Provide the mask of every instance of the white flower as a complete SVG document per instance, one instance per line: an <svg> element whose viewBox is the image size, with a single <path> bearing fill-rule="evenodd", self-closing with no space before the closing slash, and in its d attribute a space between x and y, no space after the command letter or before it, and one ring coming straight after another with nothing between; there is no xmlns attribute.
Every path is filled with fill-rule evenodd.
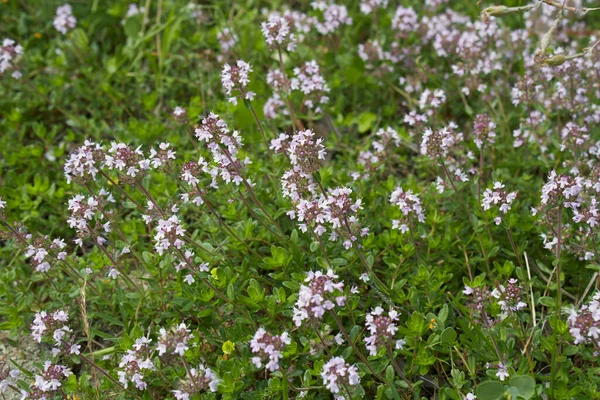
<svg viewBox="0 0 600 400"><path fill-rule="evenodd" d="M58 7L56 11L56 15L53 24L56 30L63 34L66 34L68 30L75 28L77 20L72 14L72 8L69 4L65 4L65 5Z"/></svg>

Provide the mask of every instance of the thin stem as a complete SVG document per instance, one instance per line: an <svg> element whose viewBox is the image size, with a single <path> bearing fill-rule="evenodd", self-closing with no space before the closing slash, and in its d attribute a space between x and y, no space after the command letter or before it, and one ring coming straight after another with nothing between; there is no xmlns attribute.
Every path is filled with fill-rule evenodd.
<svg viewBox="0 0 600 400"><path fill-rule="evenodd" d="M218 289L208 281L209 280L203 277L201 279L205 285L209 287L216 295L227 303L232 305L232 306L246 317L252 325L255 330L256 328L256 324L252 318L246 310L242 309L234 302L226 296ZM179 255L181 260L182 260L187 264L191 271L195 269L187 257L186 258L181 249L175 249Z"/></svg>
<svg viewBox="0 0 600 400"><path fill-rule="evenodd" d="M193 383L192 384L198 393L199 392L199 388L197 386L196 381L193 376L191 372L191 370L187 361L184 356L180 356L182 360L188 376L189 376L189 380Z"/></svg>
<svg viewBox="0 0 600 400"><path fill-rule="evenodd" d="M126 282L131 286L129 287L135 288L139 292L142 297L146 297L144 293L141 289L128 275L118 264L114 258L100 242L96 240L97 245L104 254L108 257L112 264L120 273L123 277Z"/></svg>
<svg viewBox="0 0 600 400"><path fill-rule="evenodd" d="M297 126L298 129L302 129L302 126L300 122L296 117L291 106L289 99L289 95L285 97L286 105L290 114L290 116L292 119L292 127L295 132ZM277 48L278 52L279 62L281 71L284 77L287 77L285 70L285 68L283 62L282 53L280 47Z"/></svg>
<svg viewBox="0 0 600 400"><path fill-rule="evenodd" d="M269 159L272 168L274 168L274 164L272 156L272 153L269 146L267 137L253 106L251 102L249 102L249 107L252 114L259 130L261 134ZM240 88L241 91L243 96L245 97L246 93L244 89Z"/></svg>
<svg viewBox="0 0 600 400"><path fill-rule="evenodd" d="M124 195L137 206L140 211L145 212L145 211L144 207L131 197L120 185L110 178L109 174L108 176L104 171L99 171L102 176L103 176L115 187Z"/></svg>
<svg viewBox="0 0 600 400"><path fill-rule="evenodd" d="M390 358L392 365L395 370L400 378L404 380L407 384L410 391L414 393L414 389L412 384L406 377L404 373L397 363L394 356L393 352L391 348L391 344L388 343L386 346L386 349L388 353L388 357Z"/></svg>
<svg viewBox="0 0 600 400"><path fill-rule="evenodd" d="M516 244L513 237L510 227L506 228L507 235L508 235L511 246L516 256L520 267L523 268L523 264L519 253L516 247Z"/></svg>
<svg viewBox="0 0 600 400"><path fill-rule="evenodd" d="M371 373L375 377L383 382L385 382L384 378L382 377L374 371L366 357L364 356L356 346L345 329L342 322L337 314L332 310L330 311L346 340L351 346L356 354L360 359L367 367Z"/></svg>

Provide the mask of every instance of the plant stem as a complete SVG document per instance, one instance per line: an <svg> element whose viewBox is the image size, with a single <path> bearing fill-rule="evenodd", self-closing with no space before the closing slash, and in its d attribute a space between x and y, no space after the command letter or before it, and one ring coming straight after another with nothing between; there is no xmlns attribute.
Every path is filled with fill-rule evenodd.
<svg viewBox="0 0 600 400"><path fill-rule="evenodd" d="M329 310L335 320L340 330L344 336L346 340L351 346L356 354L359 358L367 367L373 376L374 375L377 379L383 382L386 380L380 375L375 372L367 359L360 351L356 346L345 329L342 322L337 314L333 310Z"/></svg>

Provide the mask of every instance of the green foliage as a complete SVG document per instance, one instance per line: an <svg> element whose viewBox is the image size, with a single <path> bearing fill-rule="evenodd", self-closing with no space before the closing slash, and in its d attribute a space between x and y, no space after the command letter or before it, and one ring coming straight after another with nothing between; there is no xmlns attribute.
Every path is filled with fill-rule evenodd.
<svg viewBox="0 0 600 400"><path fill-rule="evenodd" d="M365 15L357 2L345 2L351 21L324 35L314 26L302 34L295 52L268 48L260 27L270 11L295 9L323 23L325 13L307 2L218 1L197 3L179 0L134 3L149 8L127 17L130 0L72 2L77 26L62 35L52 25L60 1L0 1L2 39L10 37L25 48L16 65L23 77L0 74L0 200L7 203L0 211L0 334L10 346L39 348L31 360L15 355L0 359L0 378L15 367L23 374L10 385L30 392L46 361L68 366L74 374L62 377L58 398L172 399L200 364L212 370L220 382L213 388L193 386L193 399L331 398L324 378L329 360L340 356L359 374L361 384L341 384L339 395L351 398L402 399L410 398L471 399L599 399L598 337L574 341L572 319L596 306L589 299L597 285L599 266L596 226L577 219L582 209L593 216L598 172L597 75L600 45L592 51L588 36L599 27L595 12L575 13L566 8L559 30L533 64L530 60L555 19L513 9L489 23L478 14L489 5L466 1L446 2L438 7L401 0ZM124 171L101 167L94 180L66 182L64 163L87 140L101 144L104 158L113 141L142 151L145 158L163 142L176 152L176 159L132 177ZM187 185L181 177L187 162L213 161L213 154L194 131L212 111L243 139L237 157L252 163L228 164L229 172L248 180L237 185L200 173L197 185ZM315 220L299 213L299 201L283 194L281 178L291 167L290 155L268 147L282 132L290 136L309 128L327 151L302 178L314 185L300 196L328 210ZM267 73L284 69L289 79L309 60L315 60L328 89L315 98L296 89L283 93L274 119L268 110L274 92ZM299 305L307 294L309 271L331 271L344 286L324 315L295 322ZM251 342L259 327L274 335L290 334L277 368L257 367ZM257 95L231 104L220 80L224 62L233 65L240 58L252 65L247 89ZM151 338L143 387L119 382L122 359L142 337ZM36 314L64 310L69 317L68 343L56 343L48 333L58 328L50 323L40 344L30 341ZM565 195L549 205L540 202L540 191L552 170L583 183L576 202ZM68 202L78 195L97 198L103 189L115 197L80 229L68 222L73 211ZM157 228L174 214L185 230L182 247L158 252ZM454 146L445 153L425 155L420 151L426 127L436 134L452 124ZM358 204L348 218L332 222L326 198L334 188L351 188L347 204ZM518 193L505 214L482 206L482 195L497 182L504 182L506 193ZM183 323L187 329L185 351L158 355L163 327L166 333ZM368 350L369 319L397 311L390 334ZM495 124L495 139L476 146L476 124L483 113ZM396 8L411 6L419 17L418 26L404 31L397 27ZM512 93L525 77L533 79L535 95L515 105ZM27 253L30 245L52 250L47 272ZM424 216L391 201L391 197L416 194ZM570 121L586 128L583 145L562 134ZM549 58L561 48L576 58L554 66ZM238 36L230 52L221 43L225 27ZM426 91L442 90L445 99L435 108ZM65 239L64 258L50 241ZM182 195L202 197L201 205L182 201ZM185 118L172 116L177 105L186 109ZM67 345L81 345L80 353L66 351ZM507 7L522 7L521 1L505 1ZM425 120L410 123L416 112ZM299 164L311 158L301 153Z"/></svg>

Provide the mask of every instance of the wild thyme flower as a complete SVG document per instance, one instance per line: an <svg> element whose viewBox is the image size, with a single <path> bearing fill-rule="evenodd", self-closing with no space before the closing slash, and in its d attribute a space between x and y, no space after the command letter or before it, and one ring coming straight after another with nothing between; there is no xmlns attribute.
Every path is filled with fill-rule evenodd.
<svg viewBox="0 0 600 400"><path fill-rule="evenodd" d="M36 239L28 246L25 252L25 258L32 258L32 264L38 272L47 272L51 267L50 261L51 262L58 260L64 260L68 254L64 251L61 251L67 246L63 239L58 238L50 241L48 237L43 237L45 238Z"/></svg>
<svg viewBox="0 0 600 400"><path fill-rule="evenodd" d="M250 163L250 159L239 160L236 156L243 145L241 136L238 131L231 132L226 123L215 114L211 112L209 116L203 119L202 123L199 127L195 129L195 135L201 142L205 142L211 153L213 158L212 163L202 169L212 177L211 187L218 188L217 178L220 178L228 184L232 182L239 186L244 180L240 174L245 165ZM253 184L247 179L248 184Z"/></svg>
<svg viewBox="0 0 600 400"><path fill-rule="evenodd" d="M496 376L501 380L499 381L504 381L510 375L504 363L499 363L497 367L498 369Z"/></svg>
<svg viewBox="0 0 600 400"><path fill-rule="evenodd" d="M574 177L570 175L557 175L553 169L549 174L547 183L542 187L541 200L541 205L558 205L561 201L566 208L576 208L577 204L577 197L583 189L583 178L576 176Z"/></svg>
<svg viewBox="0 0 600 400"><path fill-rule="evenodd" d="M68 159L64 166L64 174L69 185L73 181L81 183L85 183L91 180L95 180L96 175L99 171L99 166L105 158L104 150L100 144L85 139L84 145L79 147L69 155Z"/></svg>
<svg viewBox="0 0 600 400"><path fill-rule="evenodd" d="M386 8L388 4L388 0L361 0L360 7L360 11L364 14L370 14L370 13L375 11L379 8Z"/></svg>
<svg viewBox="0 0 600 400"><path fill-rule="evenodd" d="M370 336L364 338L365 345L371 356L377 355L378 349L383 346L384 347L391 343L398 330L397 322L398 322L399 313L394 310L390 310L386 316L383 308L378 306L373 309L366 317L366 328L372 336Z"/></svg>
<svg viewBox="0 0 600 400"><path fill-rule="evenodd" d="M403 37L410 33L416 31L419 25L418 17L416 13L412 7L406 7L398 6L392 20L392 29L398 32L399 35Z"/></svg>
<svg viewBox="0 0 600 400"><path fill-rule="evenodd" d="M225 122L217 115L211 112L208 117L204 118L201 125L195 129L195 134L199 141L205 142L213 154L213 156L222 157L219 147L220 144L224 145L230 157L235 157L242 145L241 137L237 131L231 132Z"/></svg>
<svg viewBox="0 0 600 400"><path fill-rule="evenodd" d="M228 54L235 46L238 43L239 39L238 35L229 28L226 27L217 33L217 38L221 47L221 49L224 53ZM217 61L222 61L223 57L224 56L220 55L220 59Z"/></svg>
<svg viewBox="0 0 600 400"><path fill-rule="evenodd" d="M517 192L507 193L504 189L505 185L498 181L494 183L493 189L487 188L482 195L482 201L481 203L483 210L489 210L492 206L497 207L500 213L494 220L497 226L501 223L501 215L507 213L511 209L511 205L517 196Z"/></svg>
<svg viewBox="0 0 600 400"><path fill-rule="evenodd" d="M276 92L280 94L287 94L290 89L291 84L287 76L279 69L271 69L267 74L266 80L268 85Z"/></svg>
<svg viewBox="0 0 600 400"><path fill-rule="evenodd" d="M307 232L309 227L310 227L317 236L320 237L326 232L325 223L325 215L320 205L320 198L314 197L308 200L301 198L294 204L294 208L286 213L292 219L297 219L297 221L302 223L298 226L302 232ZM291 196L300 198L300 193L290 193ZM284 191L286 189L284 181Z"/></svg>
<svg viewBox="0 0 600 400"><path fill-rule="evenodd" d="M237 105L238 96L237 91L244 99L253 100L255 96L255 93L250 91L246 91L246 86L250 81L248 75L252 70L250 65L242 60L238 60L235 65L231 66L227 64L224 65L221 76L221 81L227 95L230 96L229 101L235 105ZM236 91L236 94L232 96L233 91Z"/></svg>
<svg viewBox="0 0 600 400"><path fill-rule="evenodd" d="M350 17L346 6L332 3L328 3L321 0L311 2L312 8L323 12L323 21L319 20L315 22L315 26L318 32L323 35L327 35L335 32L344 25L352 25L353 19Z"/></svg>
<svg viewBox="0 0 600 400"><path fill-rule="evenodd" d="M173 111L172 114L174 118L180 121L184 121L187 117L187 113L185 109L183 107L177 106L176 106Z"/></svg>
<svg viewBox="0 0 600 400"><path fill-rule="evenodd" d="M181 238L185 236L185 231L179 219L176 215L173 215L166 219L158 219L157 224L156 233L154 237L155 243L155 249L159 255L163 255L164 251L172 248L181 249L185 242Z"/></svg>
<svg viewBox="0 0 600 400"><path fill-rule="evenodd" d="M287 152L292 165L298 165L306 174L312 174L318 171L321 167L320 160L325 160L326 150L323 144L323 139L321 138L314 139L315 133L309 129L296 132L287 146ZM272 141L272 145L275 149L278 145Z"/></svg>
<svg viewBox="0 0 600 400"><path fill-rule="evenodd" d="M64 4L66 5L61 6L56 9L56 15L53 24L56 30L64 35L70 30L74 29L78 20L72 15L72 7L68 4Z"/></svg>
<svg viewBox="0 0 600 400"><path fill-rule="evenodd" d="M567 122L564 127L561 131L561 141L560 150L563 151L566 149L569 149L575 153L573 154L578 154L581 150L585 150L584 144L590 140L590 136L588 132L588 128L585 126L579 126L572 122Z"/></svg>
<svg viewBox="0 0 600 400"><path fill-rule="evenodd" d="M252 363L258 368L262 367L264 361L268 360L266 365L266 369L272 372L279 369L279 362L283 357L283 348L291 343L291 339L286 331L280 335L273 335L261 327L258 329L250 343L251 351L255 355L252 359Z"/></svg>
<svg viewBox="0 0 600 400"><path fill-rule="evenodd" d="M65 378L68 378L72 373L70 369L65 366L57 364L54 364L50 361L45 361L43 371L42 371L34 376L34 382L30 384L29 391L24 394L22 398L36 400L45 400L60 394L62 385Z"/></svg>
<svg viewBox="0 0 600 400"><path fill-rule="evenodd" d="M281 179L282 191L283 196L291 199L294 203L298 203L306 195L314 195L317 191L317 186L312 175L307 173L298 165L294 165L290 170L285 171Z"/></svg>
<svg viewBox="0 0 600 400"><path fill-rule="evenodd" d="M590 302L581 306L579 310L572 308L569 311L568 323L570 332L574 339L574 344L587 343L594 343L596 346L600 344L600 292L596 292Z"/></svg>
<svg viewBox="0 0 600 400"><path fill-rule="evenodd" d="M120 172L125 172L125 175L120 177L128 182L132 183L141 177L142 174L150 169L150 160L146 159L142 151L140 146L135 149L124 143L112 142L110 147L105 156L104 163L104 167L110 170L116 170Z"/></svg>
<svg viewBox="0 0 600 400"><path fill-rule="evenodd" d="M305 284L301 285L296 304L293 310L294 315L293 320L296 326L301 326L304 320L316 321L321 320L326 311L334 309L336 305L341 306L345 305L346 298L343 294L344 283L337 281L338 277L331 268L325 274L320 271L315 272L310 271L305 280Z"/></svg>
<svg viewBox="0 0 600 400"><path fill-rule="evenodd" d="M343 246L347 249L351 248L358 238L358 236L364 236L368 235L368 227L359 231L360 227L357 215L358 211L362 209L362 199L353 200L351 197L352 189L345 187L339 187L334 189L329 189L327 196L319 201L319 206L322 210L323 220L331 225L330 241L336 241L340 236L343 240Z"/></svg>
<svg viewBox="0 0 600 400"><path fill-rule="evenodd" d="M274 93L265 103L263 107L263 111L265 118L270 119L275 119L280 113L285 116L289 115L289 111L286 106L285 102L282 100L280 94Z"/></svg>
<svg viewBox="0 0 600 400"><path fill-rule="evenodd" d="M439 89L432 91L429 89L425 89L422 93L419 99L419 108L427 114L428 116L432 116L434 114L434 110L438 110L446 100L446 96L443 90Z"/></svg>
<svg viewBox="0 0 600 400"><path fill-rule="evenodd" d="M491 292L491 296L497 299L500 306L505 315L510 312L513 312L521 310L527 307L527 304L521 301L522 294L520 284L516 279L513 278L508 280L506 287L500 284Z"/></svg>
<svg viewBox="0 0 600 400"><path fill-rule="evenodd" d="M62 342L68 334L72 332L71 328L68 325L68 315L65 311L57 310L56 311L49 313L42 311L36 314L33 322L31 326L32 337L40 344L44 338L51 338L55 341L54 345L58 348L62 347Z"/></svg>
<svg viewBox="0 0 600 400"><path fill-rule="evenodd" d="M22 76L20 71L16 70L16 66L20 58L23 54L23 47L19 45L12 39L5 38L2 42L2 46L0 48L0 75L12 70L12 76L14 79L18 79Z"/></svg>
<svg viewBox="0 0 600 400"><path fill-rule="evenodd" d="M125 17L126 19L132 17L146 13L145 12L145 7L138 7L138 5L134 3L130 3L128 6L127 12Z"/></svg>
<svg viewBox="0 0 600 400"><path fill-rule="evenodd" d="M146 375L150 373L156 369L154 364L151 359L152 351L150 344L152 340L146 337L141 337L136 340L131 349L127 350L126 354L121 357L118 368L117 374L120 383L127 389L130 383L134 383L137 390L146 390L147 384L144 380Z"/></svg>
<svg viewBox="0 0 600 400"><path fill-rule="evenodd" d="M449 149L453 147L456 142L454 137L449 129L445 127L445 128L433 130L430 128L425 129L420 147L420 151L422 155L425 155L435 160L439 158L444 157L448 154Z"/></svg>
<svg viewBox="0 0 600 400"><path fill-rule="evenodd" d="M101 189L97 195L91 195L87 197L81 195L77 195L68 200L68 209L71 214L67 221L70 227L76 230L78 238L73 241L82 247L82 240L89 237L102 244L107 240L102 235L112 231L111 220L105 220L105 216L109 213L105 210L110 203L116 203L112 195L104 189Z"/></svg>
<svg viewBox="0 0 600 400"><path fill-rule="evenodd" d="M334 395L338 394L342 390L341 387L345 385L354 386L360 384L360 378L357 367L354 365L350 365L341 357L334 357L324 364L321 374L324 384Z"/></svg>
<svg viewBox="0 0 600 400"><path fill-rule="evenodd" d="M170 171L169 165L171 162L170 160L176 160L175 151L169 149L171 143L163 142L159 144L159 148L157 151L153 148L150 149L149 158L151 164L153 168L158 169L163 169L168 172Z"/></svg>
<svg viewBox="0 0 600 400"><path fill-rule="evenodd" d="M537 91L534 85L534 82L532 78L527 76L521 78L517 83L511 90L512 102L515 107L522 103L529 104L534 98L535 92Z"/></svg>
<svg viewBox="0 0 600 400"><path fill-rule="evenodd" d="M15 386L17 383L17 381L21 374L19 369L7 370L0 368L0 394L5 395L3 394L8 393L11 386Z"/></svg>
<svg viewBox="0 0 600 400"><path fill-rule="evenodd" d="M328 94L330 89L322 75L321 76L319 67L315 60L311 60L300 67L294 68L294 76L291 81L291 90L299 90L304 96L304 105L316 113L321 113L321 106L329 102Z"/></svg>
<svg viewBox="0 0 600 400"><path fill-rule="evenodd" d="M287 19L275 14L269 16L268 21L261 24L261 28L266 42L269 46L271 50L278 49L286 49L290 52L294 52L296 45L296 36L291 32L291 28Z"/></svg>
<svg viewBox="0 0 600 400"><path fill-rule="evenodd" d="M385 129L383 128L378 129L375 134L376 140L373 141L372 146L377 154L383 154L388 147L399 147L401 140L399 135L396 130L390 127L386 127Z"/></svg>
<svg viewBox="0 0 600 400"><path fill-rule="evenodd" d="M476 117L473 128L474 142L480 150L484 144L491 144L495 143L496 134L494 130L496 126L486 114L478 114Z"/></svg>
<svg viewBox="0 0 600 400"><path fill-rule="evenodd" d="M160 328L159 332L160 334L156 348L160 357L167 353L182 356L184 356L185 351L189 350L189 340L193 339L194 335L190 333L191 331L184 322L174 327L167 331L165 328Z"/></svg>
<svg viewBox="0 0 600 400"><path fill-rule="evenodd" d="M392 225L393 229L399 229L403 234L409 231L415 220L421 223L425 222L425 216L419 196L410 190L404 191L402 187L397 187L392 193L390 197L390 203L400 208L403 215L401 219L392 221Z"/></svg>
<svg viewBox="0 0 600 400"><path fill-rule="evenodd" d="M220 381L217 377L216 373L211 369L206 367L201 363L197 368L191 368L185 379L180 381L178 385L178 390L171 390L176 400L188 400L196 394L205 391L216 392Z"/></svg>

